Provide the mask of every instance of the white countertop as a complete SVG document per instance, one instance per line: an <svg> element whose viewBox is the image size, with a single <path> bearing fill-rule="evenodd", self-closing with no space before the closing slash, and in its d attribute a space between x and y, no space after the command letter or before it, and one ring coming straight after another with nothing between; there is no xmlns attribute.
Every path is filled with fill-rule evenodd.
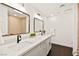
<svg viewBox="0 0 79 59"><path fill-rule="evenodd" d="M39 44L48 38L52 36L51 34L47 34L42 36L40 35L36 36L32 38L29 38L23 39L19 42L21 43L15 43L17 42L13 43L0 46L0 56L17 56L22 55L26 53Z"/></svg>

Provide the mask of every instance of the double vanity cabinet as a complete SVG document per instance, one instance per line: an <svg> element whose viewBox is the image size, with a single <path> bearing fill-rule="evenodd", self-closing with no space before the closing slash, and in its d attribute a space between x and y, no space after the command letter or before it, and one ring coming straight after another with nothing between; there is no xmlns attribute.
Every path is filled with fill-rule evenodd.
<svg viewBox="0 0 79 59"><path fill-rule="evenodd" d="M6 56L46 56L49 52L51 48L51 41L50 43L52 36L51 34L46 34L44 35L40 36L42 35L38 35L34 37L28 37L24 36L24 39L22 35L22 40L18 43L16 43L16 41L5 45L1 46L3 48L0 48L0 52L1 50L0 55L1 57L1 55Z"/></svg>

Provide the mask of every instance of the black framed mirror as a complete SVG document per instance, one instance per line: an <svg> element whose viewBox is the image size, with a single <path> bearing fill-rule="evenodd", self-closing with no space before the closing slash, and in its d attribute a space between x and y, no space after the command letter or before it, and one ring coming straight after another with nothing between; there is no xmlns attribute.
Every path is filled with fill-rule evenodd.
<svg viewBox="0 0 79 59"><path fill-rule="evenodd" d="M40 19L36 18L34 18L33 25L34 23L33 30L35 32L39 32L43 30L44 30L44 21Z"/></svg>
<svg viewBox="0 0 79 59"><path fill-rule="evenodd" d="M8 33L3 35L3 36L12 35L21 34L25 34L30 33L30 15L22 11L12 7L3 3L0 3L3 5L7 7L8 9L8 16L7 14L8 18L7 20L8 22L7 26L8 24L8 32L7 30Z"/></svg>

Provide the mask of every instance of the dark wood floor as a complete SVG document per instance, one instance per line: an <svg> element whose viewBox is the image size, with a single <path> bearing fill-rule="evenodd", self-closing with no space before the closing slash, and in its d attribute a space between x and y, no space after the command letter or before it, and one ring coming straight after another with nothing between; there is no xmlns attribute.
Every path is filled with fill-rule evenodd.
<svg viewBox="0 0 79 59"><path fill-rule="evenodd" d="M48 52L48 56L72 56L72 48L59 45L55 44L52 44L52 47L49 53Z"/></svg>

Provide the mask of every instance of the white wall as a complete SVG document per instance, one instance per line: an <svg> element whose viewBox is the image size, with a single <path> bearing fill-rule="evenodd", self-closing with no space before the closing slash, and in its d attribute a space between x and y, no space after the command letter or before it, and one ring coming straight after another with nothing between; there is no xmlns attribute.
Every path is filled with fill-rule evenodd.
<svg viewBox="0 0 79 59"><path fill-rule="evenodd" d="M0 17L1 29L2 35L9 33L8 32L8 8L5 6L0 4Z"/></svg>
<svg viewBox="0 0 79 59"><path fill-rule="evenodd" d="M75 7L74 9L75 4L71 4L61 9L59 9L60 13L55 15L55 16L47 18L45 21L45 29L48 31L46 32L53 33L55 28L56 32L55 30L55 37L52 38L52 43L53 43L65 46L69 47L73 47L73 40L77 39L76 38L76 34L77 36L76 31L76 20L74 15L75 11L74 13ZM68 8L72 10L67 11L63 11L66 9Z"/></svg>

